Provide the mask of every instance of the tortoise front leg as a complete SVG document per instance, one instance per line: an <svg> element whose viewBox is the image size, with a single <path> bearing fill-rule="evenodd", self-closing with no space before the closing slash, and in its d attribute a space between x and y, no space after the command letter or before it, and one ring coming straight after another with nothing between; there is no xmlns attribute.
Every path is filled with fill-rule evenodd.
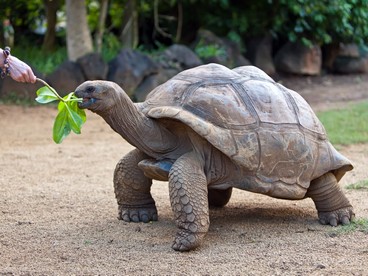
<svg viewBox="0 0 368 276"><path fill-rule="evenodd" d="M173 165L169 174L169 185L171 206L174 213L177 226L179 230L176 235L172 248L178 251L188 251L199 246L201 242L208 230L209 226L209 212L207 194L207 181L203 170L203 166L193 153L187 153L178 159Z"/></svg>
<svg viewBox="0 0 368 276"><path fill-rule="evenodd" d="M329 224L336 227L339 223L344 224L349 224L351 220L354 216L353 208L341 189L333 173L327 173L312 181L305 197L311 197L315 204L316 208L318 212L319 220L322 224Z"/></svg>
<svg viewBox="0 0 368 276"><path fill-rule="evenodd" d="M151 195L150 190L152 184L152 180L146 177L143 172L138 166L138 163L148 157L136 148L122 158L117 165L114 174L114 185L115 193L118 205L118 218L128 222L144 222L155 221L158 219L156 206L154 200Z"/></svg>

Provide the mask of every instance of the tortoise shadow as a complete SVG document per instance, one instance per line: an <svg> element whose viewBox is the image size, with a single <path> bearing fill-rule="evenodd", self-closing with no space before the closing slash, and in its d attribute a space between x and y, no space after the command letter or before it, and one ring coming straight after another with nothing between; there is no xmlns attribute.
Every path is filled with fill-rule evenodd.
<svg viewBox="0 0 368 276"><path fill-rule="evenodd" d="M247 206L242 204L238 205L234 204L220 208L210 208L210 216L211 226L215 227L225 224L234 227L248 225L246 226L259 224L273 226L277 227L281 224L298 224L302 227L308 224L319 224L318 219L317 212L311 208L302 206L293 206L291 203L290 206L271 204L263 204L260 206L255 206L252 204Z"/></svg>

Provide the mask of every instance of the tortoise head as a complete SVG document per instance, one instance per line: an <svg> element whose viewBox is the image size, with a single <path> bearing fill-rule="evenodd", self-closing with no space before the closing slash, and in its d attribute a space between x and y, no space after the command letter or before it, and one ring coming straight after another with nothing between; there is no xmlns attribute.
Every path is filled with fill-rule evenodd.
<svg viewBox="0 0 368 276"><path fill-rule="evenodd" d="M79 98L83 98L83 101L78 103L78 107L82 109L89 109L94 112L104 112L109 110L115 106L116 102L116 98L119 92L122 92L122 89L116 84L112 82L106 81L87 81L79 85L75 91L75 95Z"/></svg>

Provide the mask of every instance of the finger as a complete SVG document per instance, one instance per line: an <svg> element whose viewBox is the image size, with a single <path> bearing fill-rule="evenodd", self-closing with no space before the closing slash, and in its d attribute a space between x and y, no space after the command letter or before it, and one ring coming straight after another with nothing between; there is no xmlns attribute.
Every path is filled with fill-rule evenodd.
<svg viewBox="0 0 368 276"><path fill-rule="evenodd" d="M31 68L29 66L26 73L26 82L30 83L34 83L35 81L35 77Z"/></svg>
<svg viewBox="0 0 368 276"><path fill-rule="evenodd" d="M10 77L11 75L12 79L18 82L24 82L24 79L21 75L17 74L11 74Z"/></svg>
<svg viewBox="0 0 368 276"><path fill-rule="evenodd" d="M22 75L23 77L23 82L30 83L31 83L33 73L32 72L30 68L28 68L25 72L24 71Z"/></svg>
<svg viewBox="0 0 368 276"><path fill-rule="evenodd" d="M31 84L32 83L35 83L36 81L36 77L33 73L33 71L30 79Z"/></svg>
<svg viewBox="0 0 368 276"><path fill-rule="evenodd" d="M25 82L30 83L31 82L31 78L30 73L31 72L27 71L24 77Z"/></svg>
<svg viewBox="0 0 368 276"><path fill-rule="evenodd" d="M23 83L26 82L27 82L27 74L24 72L20 74L19 81Z"/></svg>
<svg viewBox="0 0 368 276"><path fill-rule="evenodd" d="M14 69L10 71L10 77L14 80L18 82L24 82L24 77L21 72L18 72L20 71L16 69L18 68L12 68Z"/></svg>

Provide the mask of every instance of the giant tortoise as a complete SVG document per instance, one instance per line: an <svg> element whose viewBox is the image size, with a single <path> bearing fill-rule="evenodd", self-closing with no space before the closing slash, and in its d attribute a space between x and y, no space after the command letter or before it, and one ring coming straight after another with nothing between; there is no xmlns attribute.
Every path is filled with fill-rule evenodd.
<svg viewBox="0 0 368 276"><path fill-rule="evenodd" d="M233 188L264 194L276 198L297 200L310 197L314 201L321 224L348 224L354 215L353 208L337 183L345 173L353 168L349 160L342 155L330 144L324 128L308 104L300 95L276 82L261 70L252 66L239 67L232 70L217 64L207 64L181 72L152 91L143 103L134 103L116 83L105 81L86 81L77 88L75 94L84 99L78 107L86 108L100 115L115 131L136 148L123 157L117 164L114 175L114 185L120 220L136 222L157 220L157 210L150 191L153 179L169 182L170 201L178 229L172 248L176 250L187 251L199 246L209 228L209 206L223 206L229 201Z"/></svg>

